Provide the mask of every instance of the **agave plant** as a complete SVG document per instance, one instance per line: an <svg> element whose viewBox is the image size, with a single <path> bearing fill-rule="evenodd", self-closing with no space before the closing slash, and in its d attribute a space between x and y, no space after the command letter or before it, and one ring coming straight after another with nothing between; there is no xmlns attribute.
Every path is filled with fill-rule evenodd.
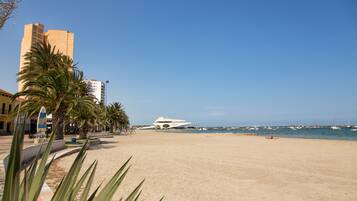
<svg viewBox="0 0 357 201"><path fill-rule="evenodd" d="M21 159L23 148L25 116L17 115L15 132L13 138L8 162L6 170L5 184L2 201L37 201L40 195L41 190L50 167L54 159L52 158L48 161L52 144L55 138L55 128L52 133L45 150L42 155L38 154L29 167L23 167ZM64 176L54 193L51 201L72 201L76 200L83 201L107 201L111 200L117 190L128 172L129 169L128 164L131 158L128 159L112 177L103 188L97 187L90 195L90 189L91 189L98 162L94 161L88 169L87 168L81 176L80 173L83 163L86 157L86 151L89 143L85 143L81 150L80 150L66 176ZM125 200L128 201L137 201L141 193L141 188L144 181L142 181Z"/></svg>

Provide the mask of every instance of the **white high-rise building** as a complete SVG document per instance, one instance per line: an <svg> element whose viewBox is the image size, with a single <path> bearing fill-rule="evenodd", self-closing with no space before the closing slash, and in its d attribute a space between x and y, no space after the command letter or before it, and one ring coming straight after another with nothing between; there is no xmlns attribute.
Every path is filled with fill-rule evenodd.
<svg viewBox="0 0 357 201"><path fill-rule="evenodd" d="M97 98L94 100L98 103L106 104L105 103L105 83L101 81L95 80L84 80L91 88L92 90L91 94Z"/></svg>

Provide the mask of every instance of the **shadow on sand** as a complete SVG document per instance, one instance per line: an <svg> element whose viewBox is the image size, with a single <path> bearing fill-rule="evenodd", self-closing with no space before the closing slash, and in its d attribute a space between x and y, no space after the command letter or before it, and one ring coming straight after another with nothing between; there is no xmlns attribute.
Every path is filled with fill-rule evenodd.
<svg viewBox="0 0 357 201"><path fill-rule="evenodd" d="M91 145L89 148L89 150L107 149L115 148L116 147L115 143L116 144L120 143L116 141L101 141L100 144L95 145Z"/></svg>

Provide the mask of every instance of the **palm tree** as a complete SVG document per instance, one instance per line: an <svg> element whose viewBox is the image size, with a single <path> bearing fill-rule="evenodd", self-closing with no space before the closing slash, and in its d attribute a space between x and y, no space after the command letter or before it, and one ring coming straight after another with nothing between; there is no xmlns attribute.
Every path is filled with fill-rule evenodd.
<svg viewBox="0 0 357 201"><path fill-rule="evenodd" d="M77 84L82 80L83 76L82 72L78 71L71 58L56 51L54 47L47 43L37 45L28 52L25 56L26 62L22 71L18 75L18 81L23 82L23 89L14 95L13 99L23 96L26 97L25 101L22 103L21 112L27 112L31 116L35 116L42 106L46 107L47 112L52 114L52 122L57 131L56 139L63 139L64 135L63 131L65 118L68 116L72 109L79 105L80 103L89 104L89 99L77 98L84 94L80 94L80 86Z"/></svg>
<svg viewBox="0 0 357 201"><path fill-rule="evenodd" d="M38 43L32 47L30 51L26 53L24 58L25 60L24 66L18 74L18 82L22 82L24 84L29 81L35 79L42 74L54 69L61 69L64 67L63 60L66 60L67 65L71 68L76 68L74 64L70 63L69 59L65 58L53 47L48 43Z"/></svg>
<svg viewBox="0 0 357 201"><path fill-rule="evenodd" d="M94 109L94 105L93 107L88 107L88 105L81 104L76 107L78 109L72 110L71 115L72 122L79 128L79 138L82 139L87 139L87 134L90 130L95 124L96 114Z"/></svg>
<svg viewBox="0 0 357 201"><path fill-rule="evenodd" d="M123 109L122 111L121 109L120 115L118 121L117 129L119 129L121 131L125 131L129 128L130 122L129 123L129 118Z"/></svg>
<svg viewBox="0 0 357 201"><path fill-rule="evenodd" d="M79 129L79 135L81 139L85 139L87 138L87 134L91 128L95 126L97 117L98 116L96 112L97 107L94 101L95 97L91 95L90 95L92 90L88 84L83 81L83 74L81 73L75 80L74 78L75 84L74 86L77 86L77 93L73 93L75 94L74 100L75 98L75 103L69 115L69 120L70 118L74 124L75 122Z"/></svg>
<svg viewBox="0 0 357 201"><path fill-rule="evenodd" d="M111 133L116 130L119 129L121 131L129 126L129 119L125 112L123 107L121 103L116 102L107 106L107 112L106 117L109 123L110 131Z"/></svg>
<svg viewBox="0 0 357 201"><path fill-rule="evenodd" d="M96 104L95 111L96 116L95 123L95 130L105 130L108 125L108 121L106 117L106 108L104 104L100 103L98 104Z"/></svg>

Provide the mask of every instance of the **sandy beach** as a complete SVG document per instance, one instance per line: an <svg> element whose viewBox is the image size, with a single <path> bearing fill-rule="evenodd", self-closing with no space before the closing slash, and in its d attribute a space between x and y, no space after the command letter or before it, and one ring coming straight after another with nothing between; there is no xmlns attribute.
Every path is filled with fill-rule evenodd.
<svg viewBox="0 0 357 201"><path fill-rule="evenodd" d="M263 137L251 136L240 136L229 134L198 134L160 133L153 131L137 131L135 135L120 136L110 139L102 139L107 142L95 149L89 150L84 166L88 167L92 161L99 160L95 183L97 185L111 177L125 160L133 156L131 163L132 166L126 179L117 193L114 200L119 200L123 195L127 195L145 177L145 182L142 195L143 200L157 200L165 194L165 200L176 201L194 201L201 200L205 201L226 200L258 201L263 200L286 201L353 201L357 200L357 141L316 140L283 138L270 140ZM67 171L75 156L73 155L59 160L57 165Z"/></svg>

